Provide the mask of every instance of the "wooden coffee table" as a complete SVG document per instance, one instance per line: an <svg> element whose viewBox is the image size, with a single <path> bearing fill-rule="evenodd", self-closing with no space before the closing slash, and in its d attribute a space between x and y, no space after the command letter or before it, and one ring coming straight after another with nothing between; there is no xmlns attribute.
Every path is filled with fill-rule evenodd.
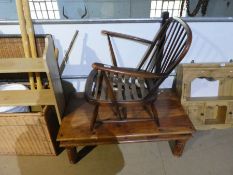
<svg viewBox="0 0 233 175"><path fill-rule="evenodd" d="M70 101L66 112L67 114L62 121L57 139L60 143L60 147L64 147L67 151L70 162L74 164L92 150L95 146L103 144L112 144L129 143L140 142L163 141L169 141L172 151L175 156L181 156L185 145L186 141L191 138L195 130L191 122L185 113L175 92L174 93L171 89L161 90L155 105L158 111L160 126L158 129L153 121L136 122L104 123L96 127L94 133L90 131L90 121L94 107L86 102L83 96L83 93L78 93L74 95ZM144 110L139 106L132 106L127 109L127 117L144 116L148 118L149 112ZM107 119L114 116L110 106L103 106L100 110L100 116ZM79 153L76 148L80 146L85 146Z"/></svg>

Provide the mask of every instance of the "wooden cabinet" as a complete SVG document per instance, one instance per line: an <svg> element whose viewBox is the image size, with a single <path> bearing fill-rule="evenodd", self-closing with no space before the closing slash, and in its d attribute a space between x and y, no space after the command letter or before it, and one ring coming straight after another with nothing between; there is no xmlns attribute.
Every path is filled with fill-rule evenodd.
<svg viewBox="0 0 233 175"><path fill-rule="evenodd" d="M209 129L214 128L218 129L232 127L233 125L233 63L217 64L196 64L181 64L177 69L177 75L175 85L181 101L182 105L192 121L196 129ZM218 80L218 92L217 96L209 97L192 97L191 90L191 84L195 78L200 78L210 80Z"/></svg>

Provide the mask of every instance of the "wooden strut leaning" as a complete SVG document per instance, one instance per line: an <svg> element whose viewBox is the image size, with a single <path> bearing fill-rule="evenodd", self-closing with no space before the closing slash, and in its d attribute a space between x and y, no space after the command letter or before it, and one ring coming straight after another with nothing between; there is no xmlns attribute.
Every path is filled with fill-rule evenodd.
<svg viewBox="0 0 233 175"><path fill-rule="evenodd" d="M26 22L26 28L29 40L29 42L31 50L31 55L33 59L37 58L37 53L35 39L34 30L31 17L30 12L29 4L28 0L22 0L23 2L23 9ZM35 73L36 77L37 87L37 89L42 89L42 84L41 80L40 75L39 73Z"/></svg>
<svg viewBox="0 0 233 175"><path fill-rule="evenodd" d="M67 64L69 57L69 55L73 47L75 41L79 32L80 31L76 30L73 36L68 49L64 57L59 70L60 75L62 75L65 68L66 63Z"/></svg>
<svg viewBox="0 0 233 175"><path fill-rule="evenodd" d="M25 56L26 58L30 58L30 53L29 44L26 28L26 22L24 17L23 10L22 1L20 0L16 0L16 4L18 16L19 23L21 32L22 40L23 47ZM32 90L35 89L34 79L33 77L33 73L29 72L29 80L30 86Z"/></svg>
<svg viewBox="0 0 233 175"><path fill-rule="evenodd" d="M16 0L17 11L19 20L20 27L22 38L23 45L25 57L28 58L32 57L33 58L37 58L37 54L35 42L34 29L33 29L31 17L30 12L29 5L27 0ZM32 72L29 72L29 78L30 86L32 90L35 89L35 84L33 74ZM40 75L39 73L36 73L36 77L37 89L42 89L42 84L41 80Z"/></svg>

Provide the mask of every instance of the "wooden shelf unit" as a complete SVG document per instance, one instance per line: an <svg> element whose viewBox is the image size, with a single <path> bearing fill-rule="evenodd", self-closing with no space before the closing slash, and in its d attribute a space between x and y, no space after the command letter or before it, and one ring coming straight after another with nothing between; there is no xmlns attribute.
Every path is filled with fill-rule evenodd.
<svg viewBox="0 0 233 175"><path fill-rule="evenodd" d="M193 63L189 64L181 64L177 69L176 88L181 100L181 103L194 125L196 129L205 130L214 128L217 129L222 129L230 127L233 127L233 67L233 63L220 63L210 64L212 63L198 64ZM212 97L191 97L191 85L192 81L197 78L209 78L213 80L218 80L219 82L218 96Z"/></svg>
<svg viewBox="0 0 233 175"><path fill-rule="evenodd" d="M1 113L0 116L0 154L40 155L56 155L58 146L55 138L57 134L61 120L64 111L65 103L63 95L63 91L59 74L57 61L55 57L55 50L52 36L48 35L36 36L36 41L39 58L24 58L21 36L15 35L0 35L0 42L1 46L0 51L0 79L6 79L9 75L14 81L14 77L18 77L22 78L22 75L26 75L30 72L38 72L46 78L47 86L46 88L38 90L16 90L0 91L0 106L41 106L42 110L25 113Z"/></svg>

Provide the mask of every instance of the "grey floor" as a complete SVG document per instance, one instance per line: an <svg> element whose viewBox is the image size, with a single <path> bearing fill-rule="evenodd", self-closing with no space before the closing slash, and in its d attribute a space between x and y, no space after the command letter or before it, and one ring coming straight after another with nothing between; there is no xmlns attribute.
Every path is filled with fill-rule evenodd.
<svg viewBox="0 0 233 175"><path fill-rule="evenodd" d="M65 152L56 157L48 157L38 156L34 157L24 156L0 156L0 175L116 175L114 174L121 175L233 175L233 129L228 129L224 130L214 130L198 132L195 135L187 144L183 155L180 159L172 156L169 146L167 142L147 143L128 144L116 145L110 145L100 146L96 148L88 155L77 164L73 165L68 162Z"/></svg>

